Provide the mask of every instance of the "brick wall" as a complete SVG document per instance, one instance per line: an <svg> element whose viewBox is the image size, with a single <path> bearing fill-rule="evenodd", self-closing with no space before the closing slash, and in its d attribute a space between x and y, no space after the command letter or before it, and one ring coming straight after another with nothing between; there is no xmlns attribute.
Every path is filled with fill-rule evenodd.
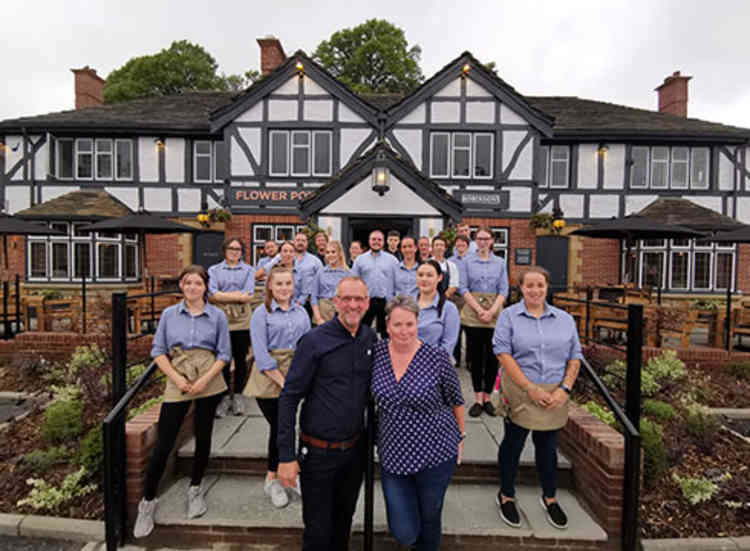
<svg viewBox="0 0 750 551"><path fill-rule="evenodd" d="M301 224L305 222L299 217L292 215L233 215L231 220L225 223L225 233L227 237L238 237L243 240L246 246L246 262L252 262L252 224Z"/></svg>
<svg viewBox="0 0 750 551"><path fill-rule="evenodd" d="M592 285L615 284L619 283L620 251L620 240L597 239L581 237L582 245L577 252L580 259L581 273L581 280L575 282L585 286Z"/></svg>
<svg viewBox="0 0 750 551"><path fill-rule="evenodd" d="M7 268L4 254L4 248L2 242L0 238L0 281L14 281L15 275L18 274L23 282L25 275L25 237L21 236L6 236L8 256Z"/></svg>
<svg viewBox="0 0 750 551"><path fill-rule="evenodd" d="M96 70L90 68L87 66L80 69L71 69L75 76L74 88L75 96L75 109L81 109L91 107L99 106L103 104L103 89L105 82L102 78L98 76Z"/></svg>
<svg viewBox="0 0 750 551"><path fill-rule="evenodd" d="M750 244L738 244L737 264L738 268L737 273L737 289L742 290L746 295L750 295Z"/></svg>
<svg viewBox="0 0 750 551"><path fill-rule="evenodd" d="M191 260L185 258L185 250L184 236L177 234L169 234L165 235L146 235L146 276L152 275L163 277L176 277ZM188 233L188 239L191 239Z"/></svg>
<svg viewBox="0 0 750 551"><path fill-rule="evenodd" d="M84 334L65 332L30 332L17 335L14 339L6 341L0 341L0 359L11 360L20 357L36 358L41 357L51 361L67 361L76 347L86 345L97 344L105 350L111 350L111 336L102 334ZM128 341L128 358L132 360L149 356L153 337L149 335L135 340Z"/></svg>
<svg viewBox="0 0 750 551"><path fill-rule="evenodd" d="M511 285L516 285L523 266L516 266L513 251L516 248L528 248L532 249L532 263L535 259L536 235L534 231L530 229L528 219L507 219L485 218L464 218L463 221L471 226L504 227L509 228L509 242L511 246L509 248L509 276Z"/></svg>

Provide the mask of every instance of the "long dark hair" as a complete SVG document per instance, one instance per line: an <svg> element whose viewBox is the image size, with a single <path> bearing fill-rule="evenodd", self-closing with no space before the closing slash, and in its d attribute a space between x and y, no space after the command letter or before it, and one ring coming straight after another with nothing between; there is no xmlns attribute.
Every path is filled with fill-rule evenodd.
<svg viewBox="0 0 750 551"><path fill-rule="evenodd" d="M441 286L439 281L436 290L439 296L438 303L438 316L439 318L442 314L443 307L446 300L445 293L445 287ZM442 276L445 277L442 271L440 264L436 260L432 259L430 259L423 261L419 262L417 269L423 265L429 265L434 268L436 272L438 277Z"/></svg>
<svg viewBox="0 0 750 551"><path fill-rule="evenodd" d="M197 275L201 278L204 283L205 287L204 296L203 295L204 302L208 302L208 292L209 276L207 270L202 266L193 264L185 267L180 274L178 278L178 282L182 282L183 278L188 275Z"/></svg>

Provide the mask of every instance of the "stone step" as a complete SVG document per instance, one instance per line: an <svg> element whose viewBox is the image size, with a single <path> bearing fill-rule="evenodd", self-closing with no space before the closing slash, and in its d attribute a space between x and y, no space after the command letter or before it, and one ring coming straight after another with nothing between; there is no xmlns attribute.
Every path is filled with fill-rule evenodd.
<svg viewBox="0 0 750 551"><path fill-rule="evenodd" d="M156 514L156 528L152 536L137 543L145 545L182 545L203 546L219 541L232 543L265 544L269 550L299 548L302 533L301 500L295 495L285 509L275 509L263 492L263 478L243 475L222 474L207 476L204 482L208 511L202 518L189 520L185 517L187 478L178 479L161 495ZM517 498L522 517L522 527L515 529L507 526L498 518L495 502L497 484L453 484L448 488L443 513L443 549L462 550L501 549L503 543L522 549L556 546L567 549L608 549L607 535L582 507L572 492L565 490L558 491L558 498L569 517L569 529L558 530L549 524L539 502L539 487L518 485ZM374 530L376 537L376 549L396 549L395 543L388 534L384 502L380 484L375 483ZM361 491L353 528L356 541L363 530L364 490Z"/></svg>

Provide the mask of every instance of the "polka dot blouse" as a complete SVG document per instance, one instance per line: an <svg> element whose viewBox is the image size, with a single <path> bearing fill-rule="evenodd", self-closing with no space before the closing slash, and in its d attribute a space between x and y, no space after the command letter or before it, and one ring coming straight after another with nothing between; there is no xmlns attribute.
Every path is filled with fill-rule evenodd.
<svg viewBox="0 0 750 551"><path fill-rule="evenodd" d="M408 475L430 468L457 456L460 433L452 407L464 404L456 371L445 351L423 343L418 350L400 381L396 381L388 349L388 340L382 340L375 346L375 362L372 381L372 391L378 410L378 427L377 442L381 467L391 474Z"/></svg>

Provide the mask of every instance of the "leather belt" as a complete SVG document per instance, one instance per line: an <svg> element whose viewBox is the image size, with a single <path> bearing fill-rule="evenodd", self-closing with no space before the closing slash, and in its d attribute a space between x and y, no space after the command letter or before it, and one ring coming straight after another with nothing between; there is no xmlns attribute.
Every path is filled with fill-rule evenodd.
<svg viewBox="0 0 750 551"><path fill-rule="evenodd" d="M338 442L330 442L301 433L300 437L303 442L317 448L324 449L335 449L346 450L354 447L361 435L359 434L349 440Z"/></svg>

